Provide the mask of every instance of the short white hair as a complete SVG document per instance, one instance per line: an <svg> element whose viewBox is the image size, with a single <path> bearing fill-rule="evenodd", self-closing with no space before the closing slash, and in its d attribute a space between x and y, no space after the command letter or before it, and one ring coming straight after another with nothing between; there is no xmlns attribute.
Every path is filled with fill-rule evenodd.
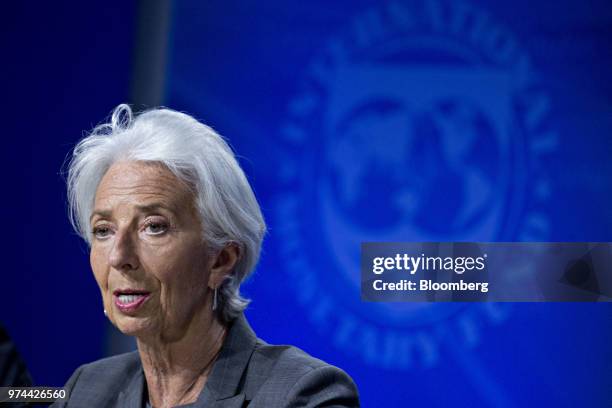
<svg viewBox="0 0 612 408"><path fill-rule="evenodd" d="M217 311L220 318L226 322L233 320L245 309L249 301L241 296L239 290L241 284L257 264L266 227L260 208L251 187L232 150L223 138L211 128L184 113L165 108L157 108L134 115L129 105L122 104L114 109L110 122L99 125L88 135L77 144L68 163L67 189L70 221L77 232L90 246L92 238L90 220L98 185L106 172L115 163L121 161L136 161L162 164L176 176L194 189L196 202L203 227L203 237L211 249L219 250L232 242L240 246L240 258L231 275L219 286Z"/></svg>

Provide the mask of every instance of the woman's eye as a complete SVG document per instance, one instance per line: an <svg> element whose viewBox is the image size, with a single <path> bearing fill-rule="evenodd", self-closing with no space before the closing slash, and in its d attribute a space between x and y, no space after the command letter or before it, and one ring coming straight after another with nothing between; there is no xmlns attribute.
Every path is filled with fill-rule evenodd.
<svg viewBox="0 0 612 408"><path fill-rule="evenodd" d="M149 222L145 227L145 231L150 235L160 235L166 232L168 228L167 224L159 222Z"/></svg>
<svg viewBox="0 0 612 408"><path fill-rule="evenodd" d="M109 236L111 232L110 228L106 226L98 226L93 228L93 234L96 238L101 239L103 239Z"/></svg>

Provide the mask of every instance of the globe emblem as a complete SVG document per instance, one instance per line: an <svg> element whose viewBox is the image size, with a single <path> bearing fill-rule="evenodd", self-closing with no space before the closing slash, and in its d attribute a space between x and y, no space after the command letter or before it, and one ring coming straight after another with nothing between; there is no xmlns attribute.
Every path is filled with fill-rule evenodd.
<svg viewBox="0 0 612 408"><path fill-rule="evenodd" d="M499 222L509 210L507 197L519 186L512 178L516 174L512 152L510 118L512 114L510 82L507 73L484 67L466 69L462 66L375 64L356 64L341 67L330 87L322 141L325 161L317 173L316 208L321 218L322 241L334 256L339 273L356 288L360 287L359 247L362 242L493 241L503 236L503 225ZM375 306L359 308L360 313L373 316L383 314L387 320L406 326L444 318L460 306L425 303L382 303ZM483 91L483 83L495 84ZM355 88L355 83L368 85Z"/></svg>
<svg viewBox="0 0 612 408"><path fill-rule="evenodd" d="M421 231L444 235L461 233L474 227L480 216L492 206L496 191L496 180L499 175L499 153L493 127L486 115L474 104L464 100L441 100L426 108L411 111L400 101L387 99L370 102L347 114L348 119L340 123L336 133L339 137L332 139L328 153L328 159L331 195L341 214L348 215L355 226L370 231L393 228L396 224L412 224Z"/></svg>

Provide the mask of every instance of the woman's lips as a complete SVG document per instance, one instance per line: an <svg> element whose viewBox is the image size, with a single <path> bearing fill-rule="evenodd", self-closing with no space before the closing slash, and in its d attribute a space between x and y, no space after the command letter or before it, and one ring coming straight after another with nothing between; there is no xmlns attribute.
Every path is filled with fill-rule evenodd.
<svg viewBox="0 0 612 408"><path fill-rule="evenodd" d="M150 292L137 292L127 290L129 291L114 291L114 301L115 305L122 313L132 315L136 313L137 311L150 296Z"/></svg>

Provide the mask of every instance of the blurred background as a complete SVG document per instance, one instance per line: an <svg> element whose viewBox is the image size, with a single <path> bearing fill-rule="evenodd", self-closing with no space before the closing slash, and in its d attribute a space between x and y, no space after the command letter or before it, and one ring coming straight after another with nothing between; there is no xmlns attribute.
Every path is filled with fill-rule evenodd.
<svg viewBox="0 0 612 408"><path fill-rule="evenodd" d="M372 304L359 301L359 242L372 241L612 241L612 7L609 2L580 0L492 2L478 1L215 1L91 1L85 2L10 2L3 6L2 36L3 144L3 276L0 292L0 321L13 338L37 385L61 386L79 365L131 348L132 343L109 326L104 317L99 292L90 271L87 248L69 227L61 167L72 146L120 103L128 102L138 109L161 105L190 113L224 135L236 151L260 201L270 229L260 264L243 291L254 300L246 314L258 335L270 343L290 343L347 371L357 382L364 407L445 406L521 407L525 406L586 407L612 406L612 307L611 303L504 304Z"/></svg>

